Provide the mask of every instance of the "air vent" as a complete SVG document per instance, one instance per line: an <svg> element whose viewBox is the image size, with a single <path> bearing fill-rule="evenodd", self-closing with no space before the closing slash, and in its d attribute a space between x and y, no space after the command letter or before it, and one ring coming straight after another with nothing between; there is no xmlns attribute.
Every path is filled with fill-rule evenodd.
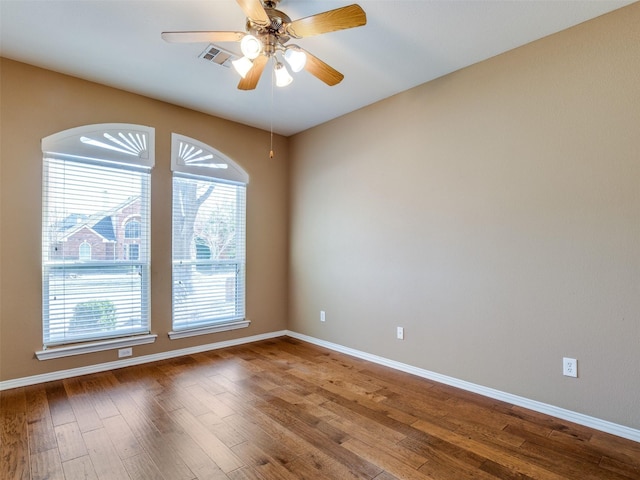
<svg viewBox="0 0 640 480"><path fill-rule="evenodd" d="M220 65L227 68L231 67L231 62L239 58L234 54L225 50L218 46L211 44L198 56L206 61Z"/></svg>

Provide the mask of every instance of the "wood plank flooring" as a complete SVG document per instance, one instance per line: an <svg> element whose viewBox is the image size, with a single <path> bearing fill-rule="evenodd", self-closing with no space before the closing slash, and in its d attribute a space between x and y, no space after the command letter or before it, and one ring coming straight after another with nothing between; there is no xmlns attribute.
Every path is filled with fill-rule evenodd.
<svg viewBox="0 0 640 480"><path fill-rule="evenodd" d="M171 480L212 479L218 480L293 479L549 479L640 479L640 444L331 351L286 337L148 364L0 392L0 479L136 479Z"/></svg>

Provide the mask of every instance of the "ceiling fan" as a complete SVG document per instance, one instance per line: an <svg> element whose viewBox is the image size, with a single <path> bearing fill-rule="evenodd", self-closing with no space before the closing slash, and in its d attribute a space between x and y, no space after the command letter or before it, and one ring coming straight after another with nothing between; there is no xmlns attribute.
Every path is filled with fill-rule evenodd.
<svg viewBox="0 0 640 480"><path fill-rule="evenodd" d="M238 85L238 90L254 90L268 62L273 59L277 86L285 86L292 82L292 77L278 57L284 58L294 73L304 69L329 86L333 86L341 82L344 75L297 45L288 43L292 38L297 39L360 26L366 25L366 14L360 6L355 4L327 11L292 21L284 12L276 9L279 0L236 0L247 17L246 32L230 31L189 31L163 32L161 36L165 41L174 43L223 42L240 42L243 57L233 62L234 67L242 77Z"/></svg>

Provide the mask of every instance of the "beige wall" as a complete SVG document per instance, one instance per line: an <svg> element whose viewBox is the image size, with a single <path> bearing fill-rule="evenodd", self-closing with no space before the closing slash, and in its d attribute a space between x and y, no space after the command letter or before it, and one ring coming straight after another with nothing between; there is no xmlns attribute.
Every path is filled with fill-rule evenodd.
<svg viewBox="0 0 640 480"><path fill-rule="evenodd" d="M151 253L152 257L151 292L152 331L159 335L155 344L133 347L134 357L285 329L287 316L288 148L286 138L275 137L277 157L269 160L269 133L118 90L7 60L2 58L0 92L1 158L0 223L0 381L117 360L117 352L111 351L54 360L38 361L33 353L42 348L41 319L41 191L42 157L40 142L43 137L70 128L87 124L117 122L143 124L156 128L156 163L152 172ZM250 181L247 191L247 316L252 322L249 329L172 341L166 336L171 327L171 196L170 141L172 132L186 135L208 144L228 155L248 172Z"/></svg>
<svg viewBox="0 0 640 480"><path fill-rule="evenodd" d="M466 381L640 429L640 2L623 9L416 88L291 138L291 233L289 329ZM579 379L561 376L562 356L578 358ZM395 326L405 326L405 341L395 340ZM326 310L326 323L319 322L319 310Z"/></svg>

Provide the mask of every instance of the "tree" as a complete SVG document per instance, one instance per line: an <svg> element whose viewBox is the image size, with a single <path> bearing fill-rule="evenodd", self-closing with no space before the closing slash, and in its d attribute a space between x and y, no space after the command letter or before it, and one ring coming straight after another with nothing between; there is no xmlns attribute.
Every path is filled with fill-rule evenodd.
<svg viewBox="0 0 640 480"><path fill-rule="evenodd" d="M208 185L204 192L198 194L199 186L196 182L187 182L179 181L174 183L173 227L174 257L177 259L191 259L191 254L192 242L194 237L195 223L197 217L198 211L202 205L210 196L214 189L214 185Z"/></svg>
<svg viewBox="0 0 640 480"><path fill-rule="evenodd" d="M199 209L211 195L215 187L211 183L205 186L190 180L176 179L174 183L173 198L173 238L174 260L192 260L192 249L195 248L194 241L195 224ZM192 278L194 269L186 267L174 280L176 287L176 298L183 298L192 293L193 285Z"/></svg>
<svg viewBox="0 0 640 480"><path fill-rule="evenodd" d="M209 247L212 259L227 259L235 257L236 216L235 207L229 200L222 203L214 205L212 209L206 217L196 220L195 231L196 237Z"/></svg>

